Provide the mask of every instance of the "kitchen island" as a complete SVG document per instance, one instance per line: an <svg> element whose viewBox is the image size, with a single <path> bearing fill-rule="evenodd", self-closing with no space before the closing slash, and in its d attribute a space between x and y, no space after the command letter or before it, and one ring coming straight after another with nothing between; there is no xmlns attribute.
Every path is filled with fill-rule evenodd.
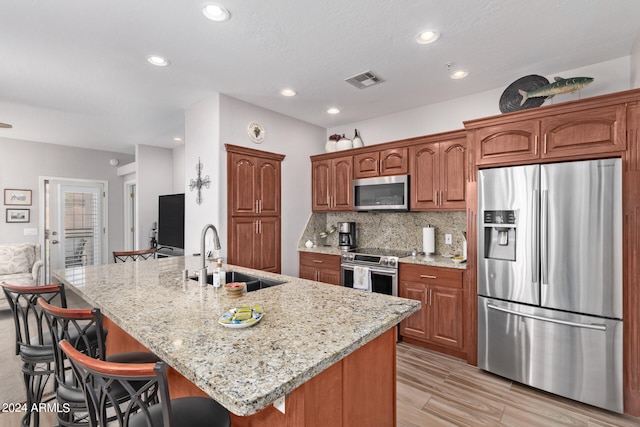
<svg viewBox="0 0 640 427"><path fill-rule="evenodd" d="M395 359L396 325L421 307L419 302L329 285L311 281L233 266L225 266L226 270L237 271L287 283L249 293L238 299L229 299L223 290L199 286L197 281L182 278L184 269L195 273L201 259L193 257L173 257L140 262L71 268L55 272L57 278L93 306L99 307L107 318L111 352L117 345L114 339L135 341L156 354L175 370L184 381L193 385L194 394L202 393L211 396L234 414L233 425L261 426L280 425L310 426L315 425L395 425ZM262 304L266 313L260 323L245 329L228 329L218 323L219 317L229 309L244 304ZM286 396L284 415L270 405ZM172 390L172 397L185 394L183 383L177 393Z"/></svg>

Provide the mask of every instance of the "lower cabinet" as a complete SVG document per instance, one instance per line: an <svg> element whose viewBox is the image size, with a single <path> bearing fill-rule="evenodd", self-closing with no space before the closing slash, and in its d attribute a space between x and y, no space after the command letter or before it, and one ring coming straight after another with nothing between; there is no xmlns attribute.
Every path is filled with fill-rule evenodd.
<svg viewBox="0 0 640 427"><path fill-rule="evenodd" d="M465 326L463 275L463 270L401 263L399 277L399 296L421 301L422 309L400 323L400 334L406 341L424 345L430 348L460 357L466 357Z"/></svg>
<svg viewBox="0 0 640 427"><path fill-rule="evenodd" d="M230 235L233 240L229 246L231 249L228 262L231 264L276 273L280 273L280 269L281 261L280 256L281 252L280 243L280 217L232 217L231 222Z"/></svg>
<svg viewBox="0 0 640 427"><path fill-rule="evenodd" d="M341 280L340 275L340 256L336 255L312 253L310 252L300 252L300 259L299 274L300 278L312 280L336 285L340 285Z"/></svg>

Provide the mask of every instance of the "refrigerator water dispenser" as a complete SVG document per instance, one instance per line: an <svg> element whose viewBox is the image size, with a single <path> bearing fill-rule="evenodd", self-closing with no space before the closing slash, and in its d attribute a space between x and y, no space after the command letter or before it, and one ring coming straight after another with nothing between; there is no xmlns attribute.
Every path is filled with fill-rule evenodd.
<svg viewBox="0 0 640 427"><path fill-rule="evenodd" d="M516 261L516 214L514 210L502 210L498 211L483 211L484 239L485 246L483 255L485 259L493 259L511 261Z"/></svg>

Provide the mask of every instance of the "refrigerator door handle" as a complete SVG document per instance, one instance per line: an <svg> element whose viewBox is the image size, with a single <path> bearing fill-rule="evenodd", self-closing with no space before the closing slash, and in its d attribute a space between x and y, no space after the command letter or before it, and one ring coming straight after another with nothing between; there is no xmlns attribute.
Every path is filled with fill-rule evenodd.
<svg viewBox="0 0 640 427"><path fill-rule="evenodd" d="M540 234L541 232L540 241L541 247L540 251L541 263L541 283L544 285L548 285L548 190L542 190L541 195L540 228Z"/></svg>
<svg viewBox="0 0 640 427"><path fill-rule="evenodd" d="M575 327L597 330L606 331L606 325L602 324L588 324L556 319L535 315L523 313L513 310L497 306L493 304L489 303L487 307L494 310L503 312L523 317L559 324Z"/></svg>
<svg viewBox="0 0 640 427"><path fill-rule="evenodd" d="M533 233L532 264L532 283L539 283L540 256L539 249L540 227L539 223L540 211L540 199L538 190L533 190L533 212L532 216L533 220Z"/></svg>

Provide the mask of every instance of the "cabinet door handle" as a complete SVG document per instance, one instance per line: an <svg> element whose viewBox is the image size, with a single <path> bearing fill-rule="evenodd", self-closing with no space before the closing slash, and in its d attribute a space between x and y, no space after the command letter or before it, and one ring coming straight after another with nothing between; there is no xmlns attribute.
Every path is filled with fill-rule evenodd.
<svg viewBox="0 0 640 427"><path fill-rule="evenodd" d="M429 306L432 306L432 290L430 287L429 292Z"/></svg>
<svg viewBox="0 0 640 427"><path fill-rule="evenodd" d="M319 260L314 260L316 259L312 260L314 263L323 263L323 261Z"/></svg>
<svg viewBox="0 0 640 427"><path fill-rule="evenodd" d="M260 198L259 202L258 207L259 205L258 212L258 213L262 213L262 201Z"/></svg>
<svg viewBox="0 0 640 427"><path fill-rule="evenodd" d="M434 192L434 203L437 207L438 205L438 192L436 189Z"/></svg>
<svg viewBox="0 0 640 427"><path fill-rule="evenodd" d="M420 278L431 279L437 279L437 276L425 275L420 275Z"/></svg>
<svg viewBox="0 0 640 427"><path fill-rule="evenodd" d="M547 136L546 132L544 136L543 153L546 154L547 154Z"/></svg>
<svg viewBox="0 0 640 427"><path fill-rule="evenodd" d="M259 220L259 234L262 234L262 220Z"/></svg>
<svg viewBox="0 0 640 427"><path fill-rule="evenodd" d="M538 135L535 135L534 138L534 155L537 155L538 153Z"/></svg>
<svg viewBox="0 0 640 427"><path fill-rule="evenodd" d="M254 205L255 205L254 208L255 213L258 213L258 201L256 198Z"/></svg>
<svg viewBox="0 0 640 427"><path fill-rule="evenodd" d="M255 229L255 233L258 234L258 220L255 220L254 225Z"/></svg>

